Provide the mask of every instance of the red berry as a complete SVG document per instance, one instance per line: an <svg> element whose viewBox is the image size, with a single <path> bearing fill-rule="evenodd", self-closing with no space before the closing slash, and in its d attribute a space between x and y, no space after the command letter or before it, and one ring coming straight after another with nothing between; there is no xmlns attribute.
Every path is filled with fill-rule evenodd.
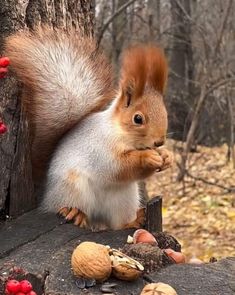
<svg viewBox="0 0 235 295"><path fill-rule="evenodd" d="M10 293L6 288L5 291L5 295L10 295Z"/></svg>
<svg viewBox="0 0 235 295"><path fill-rule="evenodd" d="M26 293L30 292L33 288L32 289L32 285L28 280L24 280L20 282L20 291L26 294Z"/></svg>
<svg viewBox="0 0 235 295"><path fill-rule="evenodd" d="M37 293L33 291L30 291L30 292L25 295L37 295Z"/></svg>
<svg viewBox="0 0 235 295"><path fill-rule="evenodd" d="M6 75L8 71L8 69L6 68L1 68L0 66L0 78L4 78Z"/></svg>
<svg viewBox="0 0 235 295"><path fill-rule="evenodd" d="M4 134L7 130L7 128L4 123L1 123L0 121L0 134Z"/></svg>
<svg viewBox="0 0 235 295"><path fill-rule="evenodd" d="M14 295L25 295L25 293L21 292L19 292Z"/></svg>
<svg viewBox="0 0 235 295"><path fill-rule="evenodd" d="M10 63L10 59L7 57L2 57L4 58L0 58L0 67L7 67Z"/></svg>
<svg viewBox="0 0 235 295"><path fill-rule="evenodd" d="M16 293L20 291L21 286L19 282L20 281L14 280L9 280L6 284L6 290L10 293L16 294Z"/></svg>

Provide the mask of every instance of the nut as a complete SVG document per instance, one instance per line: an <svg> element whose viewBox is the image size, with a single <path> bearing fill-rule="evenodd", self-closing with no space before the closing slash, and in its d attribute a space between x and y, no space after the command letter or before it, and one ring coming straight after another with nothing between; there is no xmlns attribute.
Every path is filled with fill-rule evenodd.
<svg viewBox="0 0 235 295"><path fill-rule="evenodd" d="M177 295L176 291L169 285L168 284L160 283L150 283L152 284L147 284L142 291L140 295L152 295L156 294L167 295Z"/></svg>
<svg viewBox="0 0 235 295"><path fill-rule="evenodd" d="M188 263L193 264L203 264L204 263L201 259L195 258L191 258L188 262Z"/></svg>
<svg viewBox="0 0 235 295"><path fill-rule="evenodd" d="M170 257L178 264L183 263L185 263L186 260L184 254L180 253L182 252L177 252L170 248L166 249L164 249L164 252Z"/></svg>
<svg viewBox="0 0 235 295"><path fill-rule="evenodd" d="M133 243L135 244L142 243L146 243L150 244L154 246L158 244L155 238L151 233L146 230L142 229L139 229L135 231L133 237Z"/></svg>
<svg viewBox="0 0 235 295"><path fill-rule="evenodd" d="M76 276L90 279L94 279L100 282L105 281L110 275L112 270L111 261L109 254L109 249L103 245L92 242L83 242L74 250L72 255L71 262L72 267L73 271Z"/></svg>
<svg viewBox="0 0 235 295"><path fill-rule="evenodd" d="M127 239L127 243L130 244L134 243L133 242L133 237L129 235L128 235Z"/></svg>
<svg viewBox="0 0 235 295"><path fill-rule="evenodd" d="M131 281L136 279L139 278L142 273L144 269L144 267L137 261L126 255L115 249L110 249L110 252L109 252L112 263L112 274L117 278L122 280Z"/></svg>

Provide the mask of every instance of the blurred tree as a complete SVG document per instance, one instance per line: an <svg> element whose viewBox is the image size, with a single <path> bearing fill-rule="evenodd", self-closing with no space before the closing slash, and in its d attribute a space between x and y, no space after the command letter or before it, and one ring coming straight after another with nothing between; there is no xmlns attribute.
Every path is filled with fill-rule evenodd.
<svg viewBox="0 0 235 295"><path fill-rule="evenodd" d="M149 41L156 41L156 38L159 42L161 38L161 12L160 14L161 9L160 0L148 0L148 18L149 36Z"/></svg>
<svg viewBox="0 0 235 295"><path fill-rule="evenodd" d="M21 88L15 77L10 76L0 81L0 108L1 114L10 132L0 137L0 210L3 215L7 214L11 216L16 216L35 207L36 205L36 199L33 193L33 185L31 172L30 153L27 122L21 110L19 96L20 98ZM68 29L72 27L81 29L84 34L93 35L94 21L94 0L71 0L65 1L61 0L50 2L46 0L2 0L0 7L0 54L3 55L3 50L4 38L17 31L23 29L32 29L36 26L42 24L46 24L52 27L58 27Z"/></svg>
<svg viewBox="0 0 235 295"><path fill-rule="evenodd" d="M193 87L194 71L194 66L192 45L191 36L192 38L191 27L191 12L190 1L186 0L171 0L172 29L172 33L170 57L170 74L169 81L170 89L168 99L169 113L171 114L170 125L170 131L174 132L177 139L184 139L188 129L186 125L187 121L190 121L190 113L194 103Z"/></svg>
<svg viewBox="0 0 235 295"><path fill-rule="evenodd" d="M127 12L125 8L118 16L113 19L112 26L112 52L113 64L116 66L118 63L119 57L126 39L125 39L127 32ZM112 13L114 16L115 11L119 9L126 3L126 0L112 0Z"/></svg>

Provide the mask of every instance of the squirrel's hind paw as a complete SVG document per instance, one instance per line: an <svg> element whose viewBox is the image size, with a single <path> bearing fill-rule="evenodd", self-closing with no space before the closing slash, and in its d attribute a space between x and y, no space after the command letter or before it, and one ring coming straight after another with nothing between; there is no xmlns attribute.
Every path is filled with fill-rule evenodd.
<svg viewBox="0 0 235 295"><path fill-rule="evenodd" d="M143 226L145 223L145 208L141 208L137 210L137 216L135 220L127 224L122 228L124 229L135 228L137 229L143 227Z"/></svg>
<svg viewBox="0 0 235 295"><path fill-rule="evenodd" d="M60 209L57 214L62 217L64 218L65 223L73 222L74 224L75 225L83 228L87 228L88 226L88 221L87 217L83 212L76 208L74 208L64 207Z"/></svg>

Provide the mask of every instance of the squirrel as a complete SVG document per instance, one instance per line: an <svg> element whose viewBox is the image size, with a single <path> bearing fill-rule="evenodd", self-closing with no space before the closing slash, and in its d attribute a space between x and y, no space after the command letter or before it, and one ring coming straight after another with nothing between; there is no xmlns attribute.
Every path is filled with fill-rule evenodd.
<svg viewBox="0 0 235 295"><path fill-rule="evenodd" d="M44 210L60 213L68 221L73 220L75 225L94 229L139 227L143 221L138 181L169 167L172 161L172 154L162 146L165 141L167 129L167 113L163 99L168 70L166 58L162 50L154 45L136 45L123 50L119 82L115 87L111 66L92 38L84 36L78 32L66 32L59 29L39 28L31 32L20 32L7 38L5 45L5 54L10 60L12 69L23 84L22 103L29 122L32 141L32 156L34 182L41 181L45 173L42 206Z"/></svg>

